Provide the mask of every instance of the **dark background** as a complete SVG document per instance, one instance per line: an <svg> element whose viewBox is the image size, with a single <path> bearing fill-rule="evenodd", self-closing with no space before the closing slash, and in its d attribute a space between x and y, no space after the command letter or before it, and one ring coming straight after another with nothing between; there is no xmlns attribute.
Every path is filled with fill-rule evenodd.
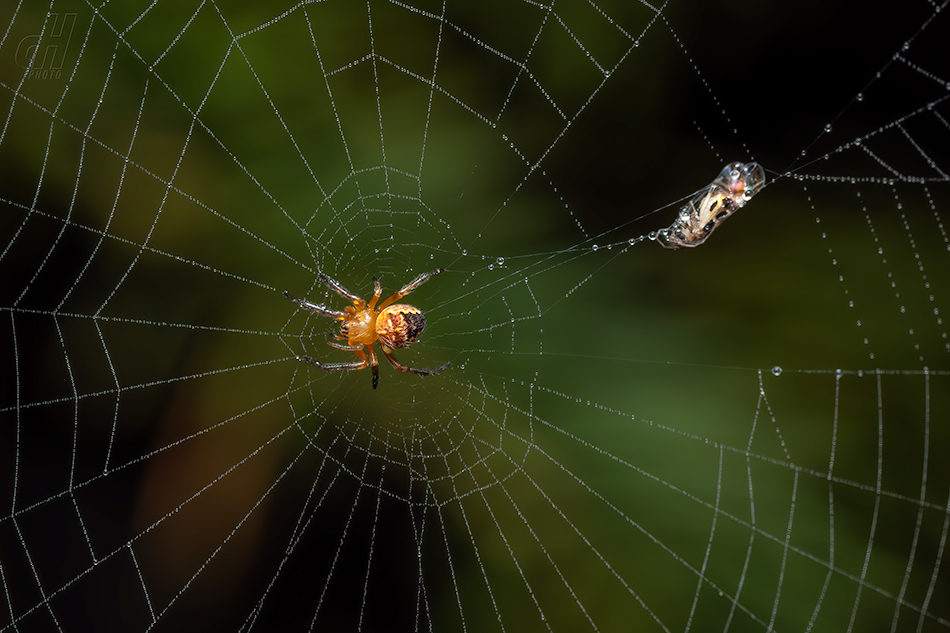
<svg viewBox="0 0 950 633"><path fill-rule="evenodd" d="M946 571L931 579L945 533L948 470L936 459L947 447L946 257L947 129L935 116L907 116L930 103L947 120L947 16L926 3L897 9L856 2L670 2L657 20L642 4L597 2L613 24L584 3L558 3L554 9L602 67L614 69L607 81L557 25L533 4L444 4L446 24L391 3L371 2L373 40L365 7L337 1L307 5L272 23L284 8L234 3L174 8L105 4L98 19L87 5L5 7L0 22L12 26L0 50L0 111L7 115L0 147L0 360L0 568L6 601L1 630L308 630L450 630L467 629L576 630L590 626L578 600L601 630L660 627L601 564L602 554L666 627L683 630L697 594L694 630L762 630L776 612L777 628L803 630L823 595L815 630L845 630L857 599L855 630L913 629L926 595L946 595ZM338 354L324 345L332 324L296 313L280 291L330 302L313 274L321 269L361 294L378 274L389 293L423 269L449 269L412 296L431 318L424 342L399 357L424 367L452 361L453 371L423 381L383 369L377 392L363 372L332 377L301 369L296 353ZM671 223L681 202L731 161L757 160L769 170L769 186L699 249L673 253L636 240ZM78 15L60 79L28 81L13 55L21 38L39 31L45 10ZM428 85L381 62L330 73L372 52L426 78L439 42L438 86L429 118ZM933 598L923 630L946 630L947 606ZM917 181L902 181L853 143L859 139L882 161ZM529 71L565 116L560 115L520 72ZM834 533L834 574L828 576L829 533ZM729 616L736 587L744 612ZM437 16L442 3L412 5ZM783 543L794 508L791 544Z"/></svg>

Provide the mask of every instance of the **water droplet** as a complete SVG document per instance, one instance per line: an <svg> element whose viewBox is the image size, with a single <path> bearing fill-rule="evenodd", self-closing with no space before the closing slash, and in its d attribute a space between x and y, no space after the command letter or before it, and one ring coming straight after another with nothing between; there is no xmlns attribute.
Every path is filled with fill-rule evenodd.
<svg viewBox="0 0 950 633"><path fill-rule="evenodd" d="M863 93L858 93L855 98L856 98L857 101L863 101L864 97Z"/></svg>
<svg viewBox="0 0 950 633"><path fill-rule="evenodd" d="M832 130L832 125L829 123L824 126L824 132L826 133L830 133Z"/></svg>
<svg viewBox="0 0 950 633"><path fill-rule="evenodd" d="M493 264L489 264L488 267L489 270L493 270L494 269L494 265Z"/></svg>
<svg viewBox="0 0 950 633"><path fill-rule="evenodd" d="M597 244L593 244L592 247L592 248L595 252L599 248Z"/></svg>
<svg viewBox="0 0 950 633"><path fill-rule="evenodd" d="M836 369L835 372L836 377L839 378L843 375L843 370L840 369Z"/></svg>
<svg viewBox="0 0 950 633"><path fill-rule="evenodd" d="M430 253L430 259L434 259L434 254Z"/></svg>
<svg viewBox="0 0 950 633"><path fill-rule="evenodd" d="M780 376L783 371L782 367L778 366L775 366L771 369L771 373L775 376Z"/></svg>
<svg viewBox="0 0 950 633"><path fill-rule="evenodd" d="M654 241L657 237L657 231L652 231L648 234L647 238ZM950 247L948 247L948 250L950 250Z"/></svg>
<svg viewBox="0 0 950 633"><path fill-rule="evenodd" d="M467 250L463 249L462 251L462 255L465 256L467 255Z"/></svg>
<svg viewBox="0 0 950 633"><path fill-rule="evenodd" d="M503 265L504 261L504 258L500 257L498 258L497 258L496 262L499 266Z"/></svg>

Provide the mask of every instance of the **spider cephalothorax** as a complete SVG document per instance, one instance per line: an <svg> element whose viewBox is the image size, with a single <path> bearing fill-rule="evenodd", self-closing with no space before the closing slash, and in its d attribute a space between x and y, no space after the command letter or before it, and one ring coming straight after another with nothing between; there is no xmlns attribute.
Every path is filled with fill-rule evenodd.
<svg viewBox="0 0 950 633"><path fill-rule="evenodd" d="M329 287L354 303L341 311L333 310L321 304L316 304L297 298L285 291L283 295L301 307L316 313L340 320L340 333L335 339L348 341L347 345L329 342L331 346L355 353L359 361L339 363L321 363L307 356L298 357L326 371L358 370L370 366L373 373L373 389L378 386L378 362L373 345L378 341L383 353L395 369L403 372L427 375L447 369L451 363L432 369L418 369L402 365L392 355L393 350L407 347L417 340L424 329L426 321L422 311L411 305L393 303L445 269L437 269L421 275L381 303L377 310L376 306L383 289L378 279L373 276L374 294L369 303L343 288L341 284L321 272L317 277Z"/></svg>

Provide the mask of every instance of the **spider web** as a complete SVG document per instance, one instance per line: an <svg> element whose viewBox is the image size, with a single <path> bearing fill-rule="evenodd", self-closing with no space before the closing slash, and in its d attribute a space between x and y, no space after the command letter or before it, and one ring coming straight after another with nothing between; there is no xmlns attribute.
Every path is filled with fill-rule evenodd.
<svg viewBox="0 0 950 633"><path fill-rule="evenodd" d="M304 630L551 631L944 631L950 628L947 540L950 522L948 363L950 104L947 3L921 0L894 13L855 3L760 4L590 1L460 3L456 1L97 3L4 4L0 43L0 631ZM347 303L317 280L320 271L366 297L378 275L386 293L439 266L447 270L405 299L427 314L427 331L399 360L413 367L453 366L429 378L397 373L384 363L376 391L367 371L326 373L297 359L304 354L331 363L355 358L328 346L336 325L285 300L283 291L340 309ZM757 161L769 170L767 186L699 248L666 252L649 239L730 161Z"/></svg>

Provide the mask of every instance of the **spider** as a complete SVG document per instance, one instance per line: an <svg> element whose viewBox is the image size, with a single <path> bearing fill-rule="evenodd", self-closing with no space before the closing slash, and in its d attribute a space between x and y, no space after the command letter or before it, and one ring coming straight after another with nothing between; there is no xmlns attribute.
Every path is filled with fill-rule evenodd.
<svg viewBox="0 0 950 633"><path fill-rule="evenodd" d="M373 277L374 293L370 303L347 290L337 281L322 273L318 273L318 278L331 289L353 302L354 306L347 306L344 311L339 311L295 297L286 291L282 294L300 307L340 321L340 333L334 338L348 341L348 345L327 341L330 346L354 353L360 361L331 363L321 363L307 356L297 357L327 372L363 369L370 365L373 374L372 385L375 390L378 384L378 362L373 343L378 341L383 353L396 370L425 376L439 372L449 367L451 363L432 369L417 369L402 364L392 355L393 349L405 348L417 340L425 327L425 317L418 308L405 304L392 304L444 270L440 268L420 275L376 307L383 288L377 277Z"/></svg>

